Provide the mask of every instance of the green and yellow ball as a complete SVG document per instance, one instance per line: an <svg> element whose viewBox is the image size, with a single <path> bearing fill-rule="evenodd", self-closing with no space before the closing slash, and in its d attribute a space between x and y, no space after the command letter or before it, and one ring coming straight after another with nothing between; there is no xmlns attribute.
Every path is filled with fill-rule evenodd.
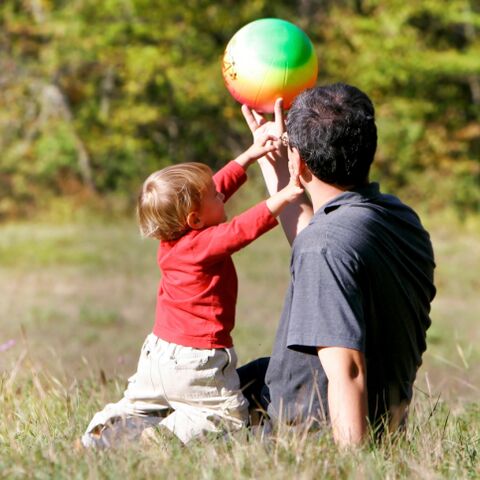
<svg viewBox="0 0 480 480"><path fill-rule="evenodd" d="M273 108L276 98L280 97L284 98L284 107L288 109L296 95L315 84L318 73L318 63L313 45L308 36L297 26L287 21L273 18L267 18L254 21L246 25L236 32L229 42L224 53L222 72L227 89L238 102L245 104L259 112L268 113L273 112Z"/></svg>

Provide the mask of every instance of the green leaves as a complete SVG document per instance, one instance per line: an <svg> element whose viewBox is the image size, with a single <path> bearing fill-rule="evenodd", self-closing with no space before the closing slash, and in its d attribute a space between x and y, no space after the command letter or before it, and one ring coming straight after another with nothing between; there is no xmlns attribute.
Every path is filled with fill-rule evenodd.
<svg viewBox="0 0 480 480"><path fill-rule="evenodd" d="M237 105L224 87L221 72L221 58L227 42L240 27L253 20L266 17L282 17L300 25L314 42L319 58L319 84L341 81L357 85L369 94L376 105L380 142L372 177L407 198L418 199L423 185L427 190L432 176L440 180L430 198L435 208L453 203L463 209L478 210L480 133L473 127L479 123L480 97L480 11L468 0L409 2L402 0L345 2L305 2L298 6L291 2L191 0L187 2L135 0L22 2L7 0L0 5L0 121L0 186L3 205L22 204L27 190L29 201L39 205L43 196L58 195L65 190L61 184L76 178L79 185L103 195L122 193L129 197L151 171L173 162L204 161L216 168L248 146L250 139ZM55 88L61 105L46 101L44 91ZM453 199L442 192L444 178L446 191L453 192ZM10 207L0 209L6 216Z"/></svg>

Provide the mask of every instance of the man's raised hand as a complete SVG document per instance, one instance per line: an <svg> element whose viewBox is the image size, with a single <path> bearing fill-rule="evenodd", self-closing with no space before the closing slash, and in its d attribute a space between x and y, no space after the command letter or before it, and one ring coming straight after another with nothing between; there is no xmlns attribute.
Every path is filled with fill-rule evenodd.
<svg viewBox="0 0 480 480"><path fill-rule="evenodd" d="M279 139L285 130L283 107L283 99L279 98L275 101L274 110L274 116L273 120L268 120L262 115L246 105L242 105L241 109L244 117L249 128L252 133L254 140L260 136L267 134L276 136ZM280 158L286 158L286 148L281 144L278 149L268 153L265 157L269 162L274 163Z"/></svg>

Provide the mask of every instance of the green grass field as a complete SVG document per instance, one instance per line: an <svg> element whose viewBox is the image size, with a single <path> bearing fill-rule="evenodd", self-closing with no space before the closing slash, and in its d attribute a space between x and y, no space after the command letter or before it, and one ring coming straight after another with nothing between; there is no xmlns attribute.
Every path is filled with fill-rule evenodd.
<svg viewBox="0 0 480 480"><path fill-rule="evenodd" d="M157 448L133 445L128 449L104 452L82 451L77 441L93 413L107 402L119 400L128 376L134 372L140 345L152 326L158 273L155 263L155 242L139 238L134 220L85 220L80 223L50 222L0 225L0 478L136 478L197 478L206 479L245 478L274 479L353 478L423 478L480 478L480 348L479 314L480 310L480 220L460 225L450 217L424 217L425 225L431 230L437 259L436 283L439 291L433 307L428 349L418 376L407 435L386 437L384 443L352 452L337 450L326 433L306 435L296 431L279 431L267 439L244 435L198 442L186 450L174 442ZM289 247L278 228L235 256L240 283L237 325L234 336L241 364L270 352L288 278Z"/></svg>

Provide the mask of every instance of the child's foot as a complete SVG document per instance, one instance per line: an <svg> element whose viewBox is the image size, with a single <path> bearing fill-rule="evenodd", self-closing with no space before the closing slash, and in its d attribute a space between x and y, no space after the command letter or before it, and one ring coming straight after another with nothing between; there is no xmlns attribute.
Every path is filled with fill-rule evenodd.
<svg viewBox="0 0 480 480"><path fill-rule="evenodd" d="M158 418L138 417L129 417L119 418L121 417L110 420L107 425L99 425L92 430L84 434L81 439L81 442L85 448L102 449L119 447L128 443L141 441L141 438L144 431L152 428L152 421L158 422Z"/></svg>

